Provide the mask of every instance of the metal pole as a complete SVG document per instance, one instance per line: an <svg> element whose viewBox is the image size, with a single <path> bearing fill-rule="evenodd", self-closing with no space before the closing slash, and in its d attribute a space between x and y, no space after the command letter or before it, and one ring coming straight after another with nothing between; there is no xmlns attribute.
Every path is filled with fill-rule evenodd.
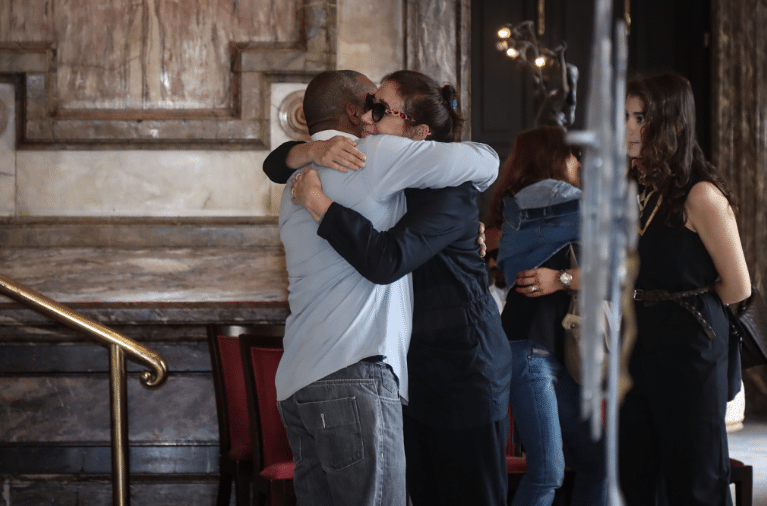
<svg viewBox="0 0 767 506"><path fill-rule="evenodd" d="M626 342L621 343L624 292L628 282L633 288L634 276L628 274L628 252L636 250L636 208L633 197L636 193L634 185L628 182L625 172L624 122L625 80L627 57L626 26L621 22L617 22L615 29L614 43L615 47L614 56L615 73L613 82L615 135L613 139L612 152L614 179L613 189L614 203L613 208L612 255L613 259L610 295L611 304L609 334L610 345L608 390L607 395L606 433L607 473L607 505L616 506L625 504L619 485L618 462L619 452L618 439L620 364L622 353L621 346L627 346Z"/></svg>
<svg viewBox="0 0 767 506"><path fill-rule="evenodd" d="M113 506L128 506L130 502L129 493L128 466L127 392L126 383L126 362L123 350L119 345L114 344L110 346L110 385L111 419L112 469Z"/></svg>
<svg viewBox="0 0 767 506"><path fill-rule="evenodd" d="M569 133L569 140L588 147L584 165L581 244L581 304L583 352L582 416L591 418L592 437L599 438L603 432L602 407L604 396L601 377L605 337L609 345L605 442L607 477L607 505L621 506L625 503L620 492L618 470L618 411L620 383L621 337L624 291L627 283L634 284L627 272L627 255L635 248L636 212L631 185L627 183L625 150L623 146L626 56L625 26L619 21L613 33L612 0L596 0L594 34L586 131ZM603 322L605 302L609 303L606 329Z"/></svg>

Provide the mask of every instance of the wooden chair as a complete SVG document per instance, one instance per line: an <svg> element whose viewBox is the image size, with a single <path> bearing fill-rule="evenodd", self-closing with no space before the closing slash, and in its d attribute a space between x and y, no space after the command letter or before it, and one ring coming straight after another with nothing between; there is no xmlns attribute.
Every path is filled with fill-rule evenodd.
<svg viewBox="0 0 767 506"><path fill-rule="evenodd" d="M735 506L752 506L753 496L753 467L750 465L746 465L742 462L738 460L730 458L731 472L731 476L730 483L735 484L735 496L736 502Z"/></svg>
<svg viewBox="0 0 767 506"><path fill-rule="evenodd" d="M514 421L514 415L509 404L509 436L506 449L506 458L508 478L509 498L510 505L514 494L527 471L527 465L525 456L523 454L521 444L516 429Z"/></svg>
<svg viewBox="0 0 767 506"><path fill-rule="evenodd" d="M508 482L508 504L511 505L515 494L523 477L527 471L527 463L515 424L514 419L514 414L509 404L509 436L506 451ZM574 472L566 467L562 488L557 489L553 505L569 504L571 498L574 485Z"/></svg>
<svg viewBox="0 0 767 506"><path fill-rule="evenodd" d="M283 352L282 339L284 332L284 325L265 325L257 327L258 333L245 334L240 336L241 353L243 358L249 407L254 471L252 477L254 488L254 502L259 505L274 506L294 505L296 501L293 485L293 478L295 467L286 431L277 409L277 401L275 383L275 374Z"/></svg>
<svg viewBox="0 0 767 506"><path fill-rule="evenodd" d="M250 506L250 492L253 470L253 457L250 422L244 369L239 340L239 334L252 331L254 327L210 325L207 330L213 374L219 429L219 470L220 475L216 506L229 506L232 484L234 480L236 506Z"/></svg>

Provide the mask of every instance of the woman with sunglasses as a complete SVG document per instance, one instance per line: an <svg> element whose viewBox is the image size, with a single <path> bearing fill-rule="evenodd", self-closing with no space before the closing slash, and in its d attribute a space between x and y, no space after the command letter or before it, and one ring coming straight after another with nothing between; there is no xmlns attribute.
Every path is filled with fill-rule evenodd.
<svg viewBox="0 0 767 506"><path fill-rule="evenodd" d="M408 355L409 404L403 407L408 489L414 506L478 504L496 506L506 505L508 490L505 451L508 434L508 400L511 354L496 305L489 291L484 262L477 250L478 210L476 203L477 191L470 182L450 189L406 189L407 213L393 228L379 233L364 216L331 201L324 195L316 171L308 170L292 184L296 201L307 208L320 222L319 233L368 280L385 285L412 271L414 294L413 332ZM384 134L444 142L458 142L463 121L457 110L456 93L453 85L440 86L426 75L411 71L399 71L385 77L377 92L367 98L362 123L362 136Z"/></svg>

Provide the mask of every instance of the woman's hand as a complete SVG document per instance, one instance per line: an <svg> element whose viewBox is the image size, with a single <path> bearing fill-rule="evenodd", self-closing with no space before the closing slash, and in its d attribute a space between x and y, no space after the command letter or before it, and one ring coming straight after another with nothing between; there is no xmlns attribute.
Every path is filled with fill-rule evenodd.
<svg viewBox="0 0 767 506"><path fill-rule="evenodd" d="M307 165L312 162L318 165L329 167L342 172L346 172L350 169L357 170L365 165L366 155L356 148L356 142L348 137L339 135L325 141L312 141L295 145L291 148L285 161L286 165L294 169L298 169Z"/></svg>
<svg viewBox="0 0 767 506"><path fill-rule="evenodd" d="M325 141L314 141L310 143L309 154L311 161L318 165L332 168L341 172L346 172L350 169L357 170L365 165L366 156L356 146L357 142L347 137L339 135Z"/></svg>
<svg viewBox="0 0 767 506"><path fill-rule="evenodd" d="M485 243L486 236L485 235L485 224L481 221L479 222L478 235L477 243L480 248L480 256L484 258L486 254L487 247Z"/></svg>
<svg viewBox="0 0 767 506"><path fill-rule="evenodd" d="M322 190L322 185L316 170L308 167L301 172L298 172L291 182L291 192L293 196L290 201L305 207L312 215L312 217L318 222L330 206L333 201L326 196Z"/></svg>
<svg viewBox="0 0 767 506"><path fill-rule="evenodd" d="M515 286L516 291L528 297L536 297L550 294L564 289L559 280L560 271L547 268L537 268L519 272L516 277ZM573 276L573 281L575 281L575 270L568 270ZM577 288L571 284L571 288Z"/></svg>

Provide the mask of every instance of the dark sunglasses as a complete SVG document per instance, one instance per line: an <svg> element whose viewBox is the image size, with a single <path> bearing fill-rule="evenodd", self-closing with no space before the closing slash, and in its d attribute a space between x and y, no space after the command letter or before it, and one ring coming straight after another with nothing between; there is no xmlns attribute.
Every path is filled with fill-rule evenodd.
<svg viewBox="0 0 767 506"><path fill-rule="evenodd" d="M372 118L374 122L379 122L385 114L390 114L414 123L418 123L414 118L404 113L387 108L385 104L380 102L376 102L373 94L367 94L364 104L365 112L370 111L372 112Z"/></svg>

